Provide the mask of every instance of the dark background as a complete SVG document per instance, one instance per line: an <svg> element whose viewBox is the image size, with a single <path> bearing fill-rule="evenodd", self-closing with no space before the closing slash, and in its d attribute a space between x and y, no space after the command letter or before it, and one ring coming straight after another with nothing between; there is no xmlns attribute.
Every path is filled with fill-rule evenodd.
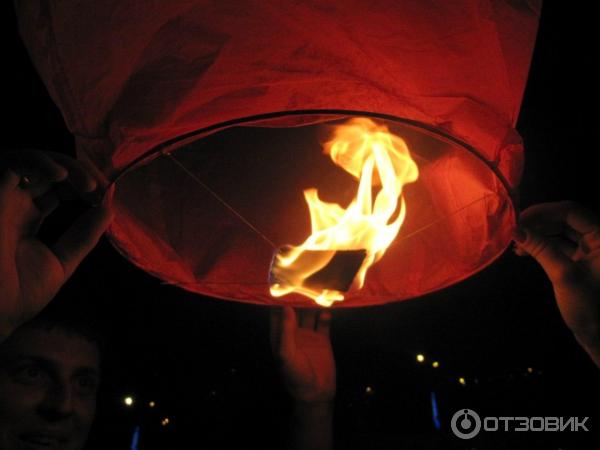
<svg viewBox="0 0 600 450"><path fill-rule="evenodd" d="M477 275L446 290L414 300L378 307L335 311L332 338L338 369L338 392L336 408L336 433L339 443L355 449L482 448L599 448L600 420L598 405L600 373L589 361L562 322L553 299L551 287L540 268L529 258L518 258L509 250L494 264ZM141 426L139 449L281 447L287 428L288 401L279 383L269 351L267 308L203 298L161 283L127 262L104 240L88 258L62 295L72 298L110 332L98 419L90 441L89 449L128 449L135 426ZM526 170L521 186L521 208L543 201L574 199L598 210L598 171L596 167L596 87L598 76L594 63L597 21L589 12L558 2L547 2L543 10L536 49L518 126L526 145ZM42 148L74 154L73 140L34 69L17 34L15 18L9 2L2 2L3 56L2 73L2 148ZM471 441L460 441L449 434L450 418L457 409L467 407L489 416L589 416L590 433L486 433ZM436 392L442 430L435 430L431 413L430 392ZM135 397L131 408L122 403L126 394ZM427 357L423 365L415 361L418 352ZM431 368L432 360L439 361L440 368ZM169 425L160 424L168 416Z"/></svg>

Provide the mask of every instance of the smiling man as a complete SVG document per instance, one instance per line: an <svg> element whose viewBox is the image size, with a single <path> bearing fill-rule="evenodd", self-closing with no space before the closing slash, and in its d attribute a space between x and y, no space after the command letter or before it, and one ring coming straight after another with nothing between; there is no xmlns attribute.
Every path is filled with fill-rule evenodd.
<svg viewBox="0 0 600 450"><path fill-rule="evenodd" d="M100 351L98 341L79 324L72 323L44 312L32 321L20 327L5 341L0 345L0 450L80 450L84 446L95 415L97 390L100 372Z"/></svg>

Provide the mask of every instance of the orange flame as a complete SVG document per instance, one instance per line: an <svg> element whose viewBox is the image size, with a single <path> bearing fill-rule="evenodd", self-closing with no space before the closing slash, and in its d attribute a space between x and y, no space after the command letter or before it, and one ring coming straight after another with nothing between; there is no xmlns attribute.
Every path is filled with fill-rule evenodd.
<svg viewBox="0 0 600 450"><path fill-rule="evenodd" d="M344 293L334 289L316 289L303 284L307 279L327 265L338 250L366 250L366 255L354 279L354 285L360 289L363 285L368 268L380 259L397 235L406 216L406 207L402 192L404 185L418 179L418 170L403 139L390 133L386 126L376 124L368 118L356 118L334 128L334 137L325 144L325 153L329 154L333 162L359 180L357 194L346 209L335 203L329 203L321 201L315 188L305 189L304 196L310 211L312 234L299 246L291 246L276 256L272 270L275 281L270 288L271 295L278 297L294 292L309 297L322 306L329 306L344 299ZM372 195L373 186L381 186L373 202ZM399 203L400 207L396 217L392 220Z"/></svg>

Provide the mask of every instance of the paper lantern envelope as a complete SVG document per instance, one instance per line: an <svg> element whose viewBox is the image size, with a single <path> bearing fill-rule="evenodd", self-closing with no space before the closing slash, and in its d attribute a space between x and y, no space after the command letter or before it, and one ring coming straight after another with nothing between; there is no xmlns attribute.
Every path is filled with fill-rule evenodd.
<svg viewBox="0 0 600 450"><path fill-rule="evenodd" d="M108 233L112 242L130 262L166 281L205 295L260 304L287 303L298 306L313 304L297 294L274 299L269 291L268 272L275 247L303 242L310 230L302 189L317 187L324 199L346 205L357 183L323 154L321 145L329 127L355 117L369 117L405 140L420 170L419 180L405 188L407 219L383 258L371 267L363 288L335 305L358 306L408 299L454 284L489 265L508 245L515 220L515 195L523 164L523 145L515 128L539 19L539 3L530 1L368 1L360 0L307 2L255 1L173 1L111 0L96 2L30 0L15 3L21 34L35 65L76 139L78 156L110 183L115 183L116 218Z"/></svg>

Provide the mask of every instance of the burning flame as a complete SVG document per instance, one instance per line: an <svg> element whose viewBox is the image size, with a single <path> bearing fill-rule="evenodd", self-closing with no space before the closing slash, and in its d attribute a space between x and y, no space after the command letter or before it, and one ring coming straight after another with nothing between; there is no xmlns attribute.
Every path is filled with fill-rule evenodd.
<svg viewBox="0 0 600 450"><path fill-rule="evenodd" d="M406 207L402 192L404 185L418 179L418 170L403 139L390 133L386 126L378 125L368 118L356 118L334 128L334 137L325 144L325 153L329 154L333 162L359 180L358 190L355 197L346 209L335 203L329 203L321 201L315 188L305 189L304 196L310 211L312 234L301 245L287 247L276 255L272 270L271 294L276 297L295 292L309 297L322 306L329 306L344 299L344 293L338 289L315 288L305 283L307 279L325 267L332 259L337 251L365 250L366 254L354 279L354 286L362 288L368 268L381 258L398 233L406 215ZM373 187L381 186L373 201Z"/></svg>

